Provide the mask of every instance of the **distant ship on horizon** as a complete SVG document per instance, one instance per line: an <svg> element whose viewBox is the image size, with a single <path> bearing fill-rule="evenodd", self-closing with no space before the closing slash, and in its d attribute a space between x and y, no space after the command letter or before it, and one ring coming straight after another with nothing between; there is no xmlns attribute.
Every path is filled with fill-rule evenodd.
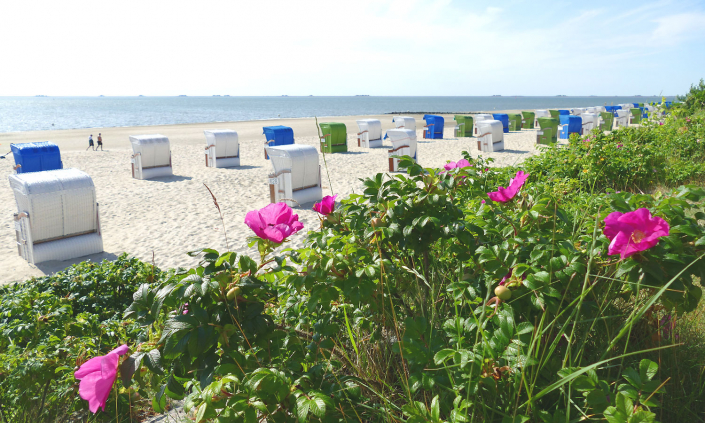
<svg viewBox="0 0 705 423"><path fill-rule="evenodd" d="M35 97L47 97L47 95L35 95Z"/></svg>
<svg viewBox="0 0 705 423"><path fill-rule="evenodd" d="M187 95L178 95L178 97L187 97Z"/></svg>

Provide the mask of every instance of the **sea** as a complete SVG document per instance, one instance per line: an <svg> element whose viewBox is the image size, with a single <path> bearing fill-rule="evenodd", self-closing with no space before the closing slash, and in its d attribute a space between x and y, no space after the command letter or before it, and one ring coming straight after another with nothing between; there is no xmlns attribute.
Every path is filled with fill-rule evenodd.
<svg viewBox="0 0 705 423"><path fill-rule="evenodd" d="M501 110L564 108L615 105L623 103L643 103L662 100L657 96L612 97L592 96L585 97L569 96L465 96L414 97L410 96L286 96L254 97L232 96L181 96L159 97L154 96L120 97L105 96L95 97L65 97L37 96L33 97L0 97L0 132L110 127L121 127L193 123L243 121L324 116L372 115L391 113L464 113ZM671 95L666 100L675 100Z"/></svg>

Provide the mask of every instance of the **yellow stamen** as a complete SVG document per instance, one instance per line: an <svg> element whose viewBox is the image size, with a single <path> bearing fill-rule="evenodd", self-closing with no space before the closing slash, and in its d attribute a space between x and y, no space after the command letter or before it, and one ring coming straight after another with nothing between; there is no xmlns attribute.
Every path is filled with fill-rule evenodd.
<svg viewBox="0 0 705 423"><path fill-rule="evenodd" d="M643 232L639 230L635 230L632 234L632 236L631 237L633 242L637 244L641 242L646 236L647 235Z"/></svg>

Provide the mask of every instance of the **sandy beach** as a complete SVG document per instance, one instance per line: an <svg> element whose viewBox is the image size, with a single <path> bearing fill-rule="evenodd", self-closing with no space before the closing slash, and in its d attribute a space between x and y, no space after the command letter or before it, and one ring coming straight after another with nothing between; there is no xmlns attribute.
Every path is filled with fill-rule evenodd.
<svg viewBox="0 0 705 423"><path fill-rule="evenodd" d="M10 142L52 141L60 146L64 168L78 168L91 176L96 186L105 253L68 261L43 263L36 266L28 264L17 253L12 215L18 209L6 178L12 173L13 160L11 155L0 161L0 172L5 182L0 184L0 284L49 274L86 259L97 261L114 258L125 252L165 269L196 264L198 260L185 253L205 246L226 252L226 243L218 213L204 184L215 194L222 210L230 249L242 253L248 252L245 239L253 233L243 222L248 211L266 206L269 202L268 174L272 171L271 163L264 159L262 126L289 125L294 129L296 144L319 145L314 118L157 126L0 133L0 148L3 154L10 149ZM364 149L356 146L357 118L380 118L384 130L394 128L391 115L318 118L318 122L342 122L347 125L349 152L326 155L330 182L323 168L324 195L337 194L341 197L361 191L361 179L387 170L387 151L391 144L387 141L384 148ZM131 177L129 135L156 134L168 136L171 142L174 176L152 180L136 180ZM462 158L461 153L466 150L476 157L479 153L475 138L453 138L453 115L445 115L445 131L443 140L421 140L423 123L420 115L416 115L419 163L425 167L440 167L448 161ZM205 138L203 131L209 129L231 129L238 132L242 167L225 169L205 168L204 161ZM536 130L505 133L505 151L483 155L496 159L495 166L516 164L535 153ZM318 228L317 214L307 207L294 209L307 229ZM96 136L102 134L105 151L86 151L88 135ZM293 236L288 246L300 246L304 237L303 232Z"/></svg>

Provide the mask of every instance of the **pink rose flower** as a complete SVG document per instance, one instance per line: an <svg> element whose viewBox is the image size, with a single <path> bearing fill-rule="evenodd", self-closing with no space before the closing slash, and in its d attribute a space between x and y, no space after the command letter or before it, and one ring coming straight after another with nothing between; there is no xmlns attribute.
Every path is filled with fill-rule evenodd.
<svg viewBox="0 0 705 423"><path fill-rule="evenodd" d="M462 159L457 162L450 162L444 165L444 170L449 171L456 168L470 167L474 166L465 159Z"/></svg>
<svg viewBox="0 0 705 423"><path fill-rule="evenodd" d="M482 204L486 204L486 202L484 199L482 200L481 201Z"/></svg>
<svg viewBox="0 0 705 423"><path fill-rule="evenodd" d="M91 359L82 365L74 374L75 378L80 380L79 391L80 397L89 402L89 410L95 414L100 406L104 412L109 394L116 379L119 356L126 354L128 351L128 345L122 345L103 356L98 356Z"/></svg>
<svg viewBox="0 0 705 423"><path fill-rule="evenodd" d="M494 192L487 193L487 194L491 200L499 202L507 202L514 198L528 177L530 175L522 171L518 171L515 178L511 179L508 188L499 187L498 191Z"/></svg>
<svg viewBox="0 0 705 423"><path fill-rule="evenodd" d="M628 258L638 252L646 250L655 246L658 242L658 238L669 235L669 223L658 217L652 217L649 210L644 207L635 211L627 213L614 212L608 215L604 220L605 224L604 234L611 242L609 246L608 253L610 255L620 254L622 259Z"/></svg>
<svg viewBox="0 0 705 423"><path fill-rule="evenodd" d="M333 196L326 196L319 202L314 204L313 210L323 215L328 215L334 211L335 205L335 199L337 198L337 194Z"/></svg>
<svg viewBox="0 0 705 423"><path fill-rule="evenodd" d="M269 240L276 243L280 243L292 234L297 232L304 228L302 223L298 221L298 215L293 214L292 210L286 203L269 204L260 210L255 210L248 212L245 218L245 224L252 229L255 235L265 240Z"/></svg>

